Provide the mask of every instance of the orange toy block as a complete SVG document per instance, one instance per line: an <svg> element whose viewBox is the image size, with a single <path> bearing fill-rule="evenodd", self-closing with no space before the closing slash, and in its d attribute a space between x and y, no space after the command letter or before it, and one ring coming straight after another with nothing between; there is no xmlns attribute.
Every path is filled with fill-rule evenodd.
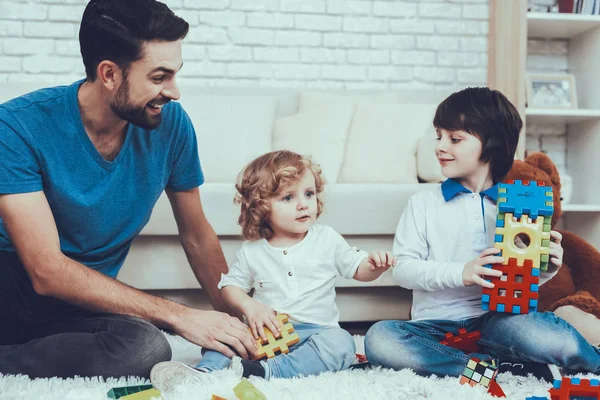
<svg viewBox="0 0 600 400"><path fill-rule="evenodd" d="M553 386L549 391L551 400L567 400L576 398L595 399L600 399L600 381L597 379L589 379L571 378L563 377L562 380L555 380Z"/></svg>
<svg viewBox="0 0 600 400"><path fill-rule="evenodd" d="M267 340L263 342L262 338L257 339L258 349L256 353L252 357L255 361L266 357L271 358L275 356L275 352L279 352L286 355L289 351L289 347L297 343L301 340L294 331L293 325L288 322L288 316L284 314L278 314L277 317L283 325L283 329L279 338L275 338L272 332L266 327L264 327L265 335L267 336Z"/></svg>
<svg viewBox="0 0 600 400"><path fill-rule="evenodd" d="M468 354L471 353L479 352L480 348L476 341L481 340L481 334L479 331L467 332L467 330L461 327L458 332L459 336L454 336L450 331L445 334L446 339L441 341L440 343L447 346L460 350Z"/></svg>

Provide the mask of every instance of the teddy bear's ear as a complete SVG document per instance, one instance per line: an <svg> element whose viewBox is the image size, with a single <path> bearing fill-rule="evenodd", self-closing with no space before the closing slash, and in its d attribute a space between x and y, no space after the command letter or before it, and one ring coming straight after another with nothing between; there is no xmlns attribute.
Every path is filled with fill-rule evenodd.
<svg viewBox="0 0 600 400"><path fill-rule="evenodd" d="M553 186L559 190L561 188L559 172L550 157L543 153L539 152L534 152L529 155L525 160L526 163L538 168L542 170L547 173L551 180Z"/></svg>

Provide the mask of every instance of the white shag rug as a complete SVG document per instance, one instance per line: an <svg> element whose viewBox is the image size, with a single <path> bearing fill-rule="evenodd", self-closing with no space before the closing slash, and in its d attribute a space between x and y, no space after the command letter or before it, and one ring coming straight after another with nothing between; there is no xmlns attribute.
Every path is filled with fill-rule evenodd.
<svg viewBox="0 0 600 400"><path fill-rule="evenodd" d="M359 369L323 374L319 376L295 379L278 379L267 381L253 377L249 380L271 400L340 399L355 399L359 400L372 399L416 399L465 400L495 399L485 392L485 388L459 384L458 378L423 378L409 370L397 371L376 368L364 370ZM97 378L51 379L41 379L31 380L25 376L4 376L0 375L0 400L30 399L41 400L104 400L109 398L105 395L113 387L149 384L147 380L133 377L117 379L102 380ZM236 399L232 388L240 382L230 371L220 371L212 374L205 374L202 383L183 384L173 393L163 395L164 400L179 399L185 400L192 399L210 400L213 394L232 400ZM523 400L530 396L547 397L550 384L535 378L514 377L509 372L498 376L497 380L509 399ZM173 359L194 365L200 360L200 348L176 336L168 336L173 349ZM355 336L358 353L363 353L363 336ZM599 378L591 375L576 375L583 378Z"/></svg>

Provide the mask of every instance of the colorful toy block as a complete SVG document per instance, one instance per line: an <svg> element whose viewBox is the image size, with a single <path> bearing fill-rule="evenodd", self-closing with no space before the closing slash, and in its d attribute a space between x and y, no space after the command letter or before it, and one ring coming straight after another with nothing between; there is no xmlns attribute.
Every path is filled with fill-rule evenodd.
<svg viewBox="0 0 600 400"><path fill-rule="evenodd" d="M501 256L506 260L512 258L517 259L517 265L522 266L525 260L532 260L534 268L539 268L543 271L547 270L549 258L550 226L544 223L544 217L540 216L534 221L530 220L527 215L522 215L518 222L510 212L503 214L499 214L497 219L495 241L495 248L502 250ZM529 244L521 244L526 247L520 248L515 241L519 235L526 235L529 239Z"/></svg>
<svg viewBox="0 0 600 400"><path fill-rule="evenodd" d="M492 277L487 280L495 284L495 288L482 288L482 309L491 311L506 312L517 314L524 314L537 311L539 282L539 269L533 267L533 260L525 260L524 265L519 267L516 259L510 258L507 265L499 264L495 264L492 266L486 266L503 272L502 277Z"/></svg>
<svg viewBox="0 0 600 400"><path fill-rule="evenodd" d="M460 378L460 383L463 384L467 383L472 386L479 384L489 388L491 382L495 379L498 372L498 367L494 365L476 358L471 358L468 362Z"/></svg>
<svg viewBox="0 0 600 400"><path fill-rule="evenodd" d="M294 331L292 324L288 322L288 316L284 314L278 314L277 317L283 325L283 329L279 338L275 338L272 332L267 327L263 327L268 340L264 341L260 337L256 340L258 345L258 350L252 357L255 361L266 357L271 358L275 356L275 352L279 352L286 355L289 351L289 346L297 343L301 340Z"/></svg>
<svg viewBox="0 0 600 400"><path fill-rule="evenodd" d="M481 334L479 331L467 332L467 330L461 327L458 332L459 336L455 336L450 332L446 332L444 340L440 341L441 344L454 348L458 349L468 354L478 352L480 348L476 341L481 340Z"/></svg>
<svg viewBox="0 0 600 400"><path fill-rule="evenodd" d="M492 395L492 396L500 398L502 397L506 397L506 395L503 391L499 384L495 381L497 380L492 380L488 389L488 394Z"/></svg>
<svg viewBox="0 0 600 400"><path fill-rule="evenodd" d="M563 377L562 380L555 380L553 386L549 391L551 400L568 400L576 398L589 399L600 399L600 381L597 379L589 379L571 378Z"/></svg>
<svg viewBox="0 0 600 400"><path fill-rule="evenodd" d="M136 393L121 397L121 400L153 400L162 399L162 395L160 391L156 389L152 388L154 389L150 389Z"/></svg>
<svg viewBox="0 0 600 400"><path fill-rule="evenodd" d="M153 385L139 385L137 386L131 386L112 388L107 394L108 397L112 399L119 399L129 395L148 390L153 389Z"/></svg>
<svg viewBox="0 0 600 400"><path fill-rule="evenodd" d="M545 186L544 182L514 180L510 180L505 183L499 184L498 211L501 213L511 213L520 219L523 214L527 214L530 218L534 220L541 216L553 216L553 196L551 187Z"/></svg>
<svg viewBox="0 0 600 400"><path fill-rule="evenodd" d="M261 392L246 379L242 379L242 381L234 388L234 392L236 396L239 400L266 400L266 396Z"/></svg>

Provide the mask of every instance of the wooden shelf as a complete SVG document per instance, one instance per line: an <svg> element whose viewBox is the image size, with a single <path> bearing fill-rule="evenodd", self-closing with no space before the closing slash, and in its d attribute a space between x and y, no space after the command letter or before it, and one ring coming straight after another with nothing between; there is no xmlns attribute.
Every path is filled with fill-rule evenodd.
<svg viewBox="0 0 600 400"><path fill-rule="evenodd" d="M600 110L586 109L558 109L536 108L526 108L526 116L527 122L541 124L555 124L560 123L569 124L581 122L594 119L600 119Z"/></svg>
<svg viewBox="0 0 600 400"><path fill-rule="evenodd" d="M600 27L600 16L596 15L587 15L563 13L527 13L527 36L535 38L555 38L570 39L586 32Z"/></svg>
<svg viewBox="0 0 600 400"><path fill-rule="evenodd" d="M565 212L600 212L600 204L566 204L562 206L562 211Z"/></svg>

